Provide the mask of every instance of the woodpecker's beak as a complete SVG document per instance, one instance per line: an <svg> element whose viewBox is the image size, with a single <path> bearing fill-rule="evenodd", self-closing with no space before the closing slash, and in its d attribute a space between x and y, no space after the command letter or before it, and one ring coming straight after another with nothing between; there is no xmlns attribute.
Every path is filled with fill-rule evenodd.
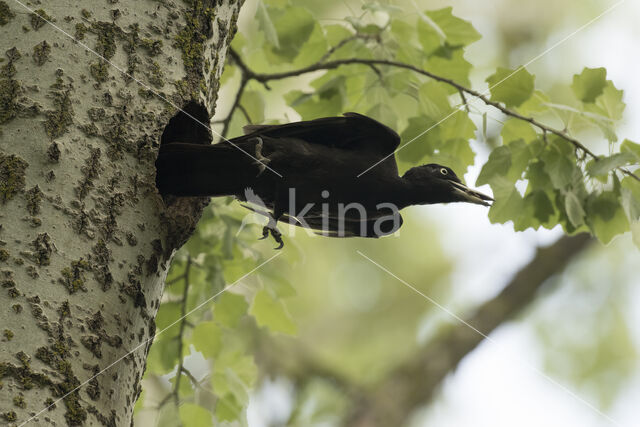
<svg viewBox="0 0 640 427"><path fill-rule="evenodd" d="M493 198L488 196L469 188L463 184L453 181L449 181L453 188L453 193L460 197L460 201L483 205L484 206L492 206L487 202L492 202L495 200Z"/></svg>

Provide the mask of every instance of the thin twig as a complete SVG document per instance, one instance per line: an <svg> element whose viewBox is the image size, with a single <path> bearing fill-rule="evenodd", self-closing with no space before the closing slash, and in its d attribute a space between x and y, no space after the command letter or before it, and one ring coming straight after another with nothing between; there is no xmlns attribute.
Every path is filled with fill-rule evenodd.
<svg viewBox="0 0 640 427"><path fill-rule="evenodd" d="M222 120L223 127L220 134L223 139L226 139L230 124L231 120L236 109L240 103L243 93L249 81L249 80L245 74L243 74L237 93L231 108L226 118Z"/></svg>
<svg viewBox="0 0 640 427"><path fill-rule="evenodd" d="M183 366L182 369L182 373L184 373L190 380L195 387L201 387L201 385L197 379L195 377L188 369Z"/></svg>
<svg viewBox="0 0 640 427"><path fill-rule="evenodd" d="M159 403L156 409L159 410L168 402L173 395L173 392L169 392Z"/></svg>
<svg viewBox="0 0 640 427"><path fill-rule="evenodd" d="M361 40L368 40L373 39L378 41L380 40L378 35L357 33L353 35L342 40L328 50L318 61L319 64L327 60L331 55L344 46L350 42L360 39Z"/></svg>
<svg viewBox="0 0 640 427"><path fill-rule="evenodd" d="M184 279L185 278L185 274L184 273L174 278L169 281L165 282L165 285L168 286L173 284L179 281Z"/></svg>
<svg viewBox="0 0 640 427"><path fill-rule="evenodd" d="M213 391L208 389L203 386L187 368L183 367L182 371L190 380L194 387L195 387L202 391L212 395L215 397L217 397L213 392Z"/></svg>
<svg viewBox="0 0 640 427"><path fill-rule="evenodd" d="M374 71L374 72L378 77L378 79L382 81L383 79L383 77L382 72L374 65L372 64L368 66Z"/></svg>
<svg viewBox="0 0 640 427"><path fill-rule="evenodd" d="M186 320L187 300L189 284L189 274L192 261L190 254L187 259L187 263L185 268L185 272L178 278L174 279L184 279L184 285L181 308L181 317L179 333L176 337L178 341L178 355L179 363L176 372L176 380L172 391L167 394L158 405L158 409L162 408L172 397L176 406L179 404L179 393L180 381L182 374L185 370L183 363L183 359L182 355L184 339L183 338L185 327L187 322Z"/></svg>
<svg viewBox="0 0 640 427"><path fill-rule="evenodd" d="M461 90L459 90L459 93L461 97L462 102L465 106L467 113L470 113L470 108L466 98L465 92Z"/></svg>
<svg viewBox="0 0 640 427"><path fill-rule="evenodd" d="M378 65L383 65L406 69L431 78L437 81L450 85L460 92L465 93L479 99L484 103L497 109L506 115L529 123L536 127L544 132L552 133L567 141L588 155L596 161L601 160L598 156L576 139L567 134L566 131L562 131L546 125L529 116L525 116L504 106L498 102L490 100L486 95L462 85L449 78L443 77L409 64L395 61L379 59L370 59L352 58L350 59L335 60L322 63L316 63L309 66L298 69L285 72L268 74L264 73L252 73L255 80L264 83L274 80L279 80L321 70L326 70L335 69L345 65L363 65L367 66ZM640 177L622 167L616 169L640 182Z"/></svg>
<svg viewBox="0 0 640 427"><path fill-rule="evenodd" d="M546 141L547 132L553 134L568 142L585 154L599 162L600 158L579 141L571 136L564 130L560 130L546 125L529 116L525 116L504 106L498 102L490 100L487 95L466 87L449 78L443 77L412 65L396 61L380 59L368 59L354 58L329 61L324 60L341 47L357 38L365 38L366 35L356 34L342 40L333 47L315 64L295 70L277 73L256 73L247 66L233 49L229 48L229 54L241 71L242 75L241 84L229 115L223 120L224 126L222 134L225 137L232 116L239 103L240 98L248 81L254 80L268 87L268 82L297 76L321 70L329 70L338 68L345 65L364 65L372 68L375 72L380 73L375 65L383 65L410 70L414 72L451 86L458 90L468 111L469 107L465 93L479 99L484 103L495 108L506 115L529 123L543 132L543 137ZM640 177L622 167L616 167L622 173L640 182Z"/></svg>
<svg viewBox="0 0 640 427"><path fill-rule="evenodd" d="M237 108L242 112L245 117L245 118L249 124L253 124L253 122L246 109L241 103L238 103Z"/></svg>
<svg viewBox="0 0 640 427"><path fill-rule="evenodd" d="M177 407L179 403L179 392L180 382L184 368L183 364L185 359L182 356L184 341L184 332L186 324L187 303L188 291L190 282L189 279L189 274L192 261L190 254L187 259L187 263L185 269L184 285L181 308L181 319L179 333L177 337L178 341L178 355L179 363L176 372L176 379L173 392L174 400Z"/></svg>
<svg viewBox="0 0 640 427"><path fill-rule="evenodd" d="M244 74L249 78L252 78L254 74L247 66L239 55L233 48L229 47L228 52L231 58L241 71Z"/></svg>

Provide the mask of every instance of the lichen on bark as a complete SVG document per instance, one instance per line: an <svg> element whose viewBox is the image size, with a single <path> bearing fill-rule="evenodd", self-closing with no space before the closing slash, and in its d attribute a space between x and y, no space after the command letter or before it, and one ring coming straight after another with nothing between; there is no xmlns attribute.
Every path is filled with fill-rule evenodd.
<svg viewBox="0 0 640 427"><path fill-rule="evenodd" d="M14 154L6 155L0 151L0 202L4 204L18 193L22 191L25 185L25 171L28 166L28 163Z"/></svg>
<svg viewBox="0 0 640 427"><path fill-rule="evenodd" d="M34 11L35 13L30 14L30 22L33 29L37 31L47 23L47 21L53 22L53 18L46 13L43 9L38 9Z"/></svg>
<svg viewBox="0 0 640 427"><path fill-rule="evenodd" d="M40 211L40 205L42 198L43 194L38 185L36 185L30 189L25 193L25 197L27 201L27 210L30 215L33 216L37 215Z"/></svg>
<svg viewBox="0 0 640 427"><path fill-rule="evenodd" d="M0 26L3 26L9 23L16 16L9 6L5 1L0 1Z"/></svg>
<svg viewBox="0 0 640 427"><path fill-rule="evenodd" d="M44 124L45 130L50 139L54 139L60 137L66 132L73 121L73 109L70 94L72 88L68 85L62 84L62 69L57 69L58 79L57 84L52 86L53 89L50 93L53 100L54 109L46 112L47 119Z"/></svg>
<svg viewBox="0 0 640 427"><path fill-rule="evenodd" d="M37 65L42 66L46 62L50 55L51 51L51 47L49 43L45 40L33 47L33 57L34 61Z"/></svg>
<svg viewBox="0 0 640 427"><path fill-rule="evenodd" d="M9 62L0 68L0 125L14 118L18 113L19 109L17 101L18 97L21 93L21 87L17 80L13 79L16 73L15 62L21 58L21 55L17 48L13 47L5 52Z"/></svg>

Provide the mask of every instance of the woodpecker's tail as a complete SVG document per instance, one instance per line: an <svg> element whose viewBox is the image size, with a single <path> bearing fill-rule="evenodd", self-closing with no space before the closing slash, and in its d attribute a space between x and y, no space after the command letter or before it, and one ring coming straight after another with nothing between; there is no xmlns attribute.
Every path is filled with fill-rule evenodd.
<svg viewBox="0 0 640 427"><path fill-rule="evenodd" d="M220 196L237 194L246 186L246 182L251 176L251 172L255 177L255 167L251 167L251 158L232 146L225 144L204 145L176 142L161 145L156 164L157 173L156 178L156 184L161 194L167 194L179 196Z"/></svg>

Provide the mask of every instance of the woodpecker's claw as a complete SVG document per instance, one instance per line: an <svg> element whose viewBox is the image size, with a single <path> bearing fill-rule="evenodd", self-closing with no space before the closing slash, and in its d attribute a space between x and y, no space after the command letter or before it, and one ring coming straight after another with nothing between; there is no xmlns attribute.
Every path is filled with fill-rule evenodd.
<svg viewBox="0 0 640 427"><path fill-rule="evenodd" d="M269 225L267 225L263 227L262 236L257 240L262 240L267 238L269 234L270 234L279 245L273 249L277 250L281 249L284 245L284 241L282 240L282 236L281 232L274 226L272 227Z"/></svg>
<svg viewBox="0 0 640 427"><path fill-rule="evenodd" d="M263 141L261 137L256 137L257 141L255 148L255 155L256 161L253 162L258 166L259 171L256 177L258 177L266 170L267 164L271 161L267 157L263 156L262 151L263 145Z"/></svg>
<svg viewBox="0 0 640 427"><path fill-rule="evenodd" d="M267 226L263 227L262 236L263 237L258 238L258 240L262 240L266 239L269 235L269 228L270 227Z"/></svg>
<svg viewBox="0 0 640 427"><path fill-rule="evenodd" d="M281 234L278 229L273 228L275 229L269 229L271 230L271 234L275 241L279 244L278 246L273 249L278 250L279 250L284 246L284 242L282 239Z"/></svg>

